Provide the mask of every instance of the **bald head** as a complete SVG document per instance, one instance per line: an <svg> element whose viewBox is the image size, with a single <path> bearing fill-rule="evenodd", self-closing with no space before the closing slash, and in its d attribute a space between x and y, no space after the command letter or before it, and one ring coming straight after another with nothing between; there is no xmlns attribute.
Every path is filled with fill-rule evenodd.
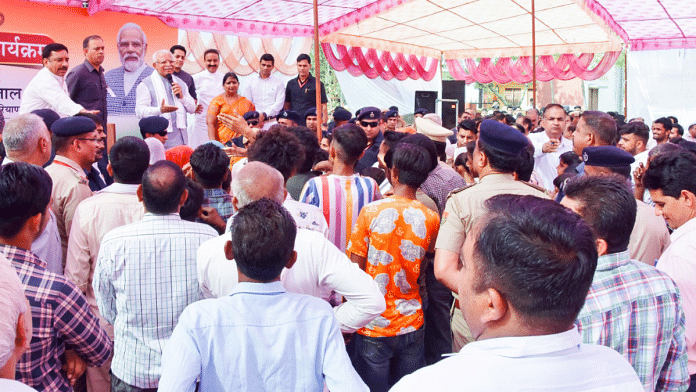
<svg viewBox="0 0 696 392"><path fill-rule="evenodd" d="M178 212L180 206L186 198L184 196L186 183L184 175L180 167L172 162L164 160L165 161L159 161L149 167L143 175L141 188L139 190L145 209L149 212L157 214L166 214Z"/></svg>
<svg viewBox="0 0 696 392"><path fill-rule="evenodd" d="M234 177L232 183L233 196L238 200L234 208L239 209L246 205L263 198L267 198L281 204L283 203L285 196L284 178L280 172L267 164L260 162L248 162Z"/></svg>

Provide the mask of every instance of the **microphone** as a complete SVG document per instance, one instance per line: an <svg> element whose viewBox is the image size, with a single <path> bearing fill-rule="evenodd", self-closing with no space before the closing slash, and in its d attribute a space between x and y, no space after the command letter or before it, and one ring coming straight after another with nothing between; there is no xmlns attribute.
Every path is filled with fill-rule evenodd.
<svg viewBox="0 0 696 392"><path fill-rule="evenodd" d="M170 85L173 85L173 76L171 74L167 74L166 76L165 74L166 79L170 82ZM180 99L182 98L182 94L180 93L175 95L178 96L176 97Z"/></svg>

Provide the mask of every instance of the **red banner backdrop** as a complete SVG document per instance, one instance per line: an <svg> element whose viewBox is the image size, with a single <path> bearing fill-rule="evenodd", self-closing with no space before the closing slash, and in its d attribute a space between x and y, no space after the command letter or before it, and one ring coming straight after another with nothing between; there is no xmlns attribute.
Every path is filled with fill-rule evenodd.
<svg viewBox="0 0 696 392"><path fill-rule="evenodd" d="M51 38L45 35L16 33L0 32L0 64L24 65L29 64L42 64L42 57L41 53L44 46L53 42Z"/></svg>

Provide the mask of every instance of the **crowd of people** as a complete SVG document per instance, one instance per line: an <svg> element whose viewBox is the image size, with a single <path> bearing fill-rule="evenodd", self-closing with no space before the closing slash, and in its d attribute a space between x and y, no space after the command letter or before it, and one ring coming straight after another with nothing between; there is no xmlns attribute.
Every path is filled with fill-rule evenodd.
<svg viewBox="0 0 696 392"><path fill-rule="evenodd" d="M187 49L180 45L154 52L151 72L143 75L142 51L147 39L135 24L125 24L118 35L124 68L119 75L103 75L104 43L98 35L84 38L85 61L68 72L68 48L56 43L44 46L44 67L26 88L19 115L3 124L0 185L0 385L2 391L235 391L239 390L352 391L561 391L696 391L696 265L696 123L685 130L674 117L645 121L597 111L571 111L553 103L514 117L498 111L486 117L470 108L461 113L456 129L445 129L439 116L419 108L408 125L397 108L364 107L354 113L338 106L327 123L326 95L321 84L322 107L316 107L315 82L306 53L297 58L298 76L284 85L272 73L275 58L267 53L260 58L259 74L245 87L234 73L218 74L219 53L211 49L203 54L207 69L193 76L181 70ZM132 104L142 138L126 135L107 147L104 128L113 109L113 89L123 105ZM187 124L187 113L197 115L195 124Z"/></svg>

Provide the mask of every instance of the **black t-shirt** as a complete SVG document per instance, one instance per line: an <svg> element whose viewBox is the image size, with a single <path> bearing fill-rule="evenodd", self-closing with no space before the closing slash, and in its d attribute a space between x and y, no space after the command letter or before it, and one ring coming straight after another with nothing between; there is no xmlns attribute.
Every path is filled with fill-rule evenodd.
<svg viewBox="0 0 696 392"><path fill-rule="evenodd" d="M304 84L300 86L299 81L299 76L288 81L286 88L285 101L290 103L289 110L297 112L304 117L304 114L308 109L316 107L316 85L315 78L310 74ZM328 102L323 82L321 85L321 101L323 105ZM320 110L322 108L316 108Z"/></svg>

